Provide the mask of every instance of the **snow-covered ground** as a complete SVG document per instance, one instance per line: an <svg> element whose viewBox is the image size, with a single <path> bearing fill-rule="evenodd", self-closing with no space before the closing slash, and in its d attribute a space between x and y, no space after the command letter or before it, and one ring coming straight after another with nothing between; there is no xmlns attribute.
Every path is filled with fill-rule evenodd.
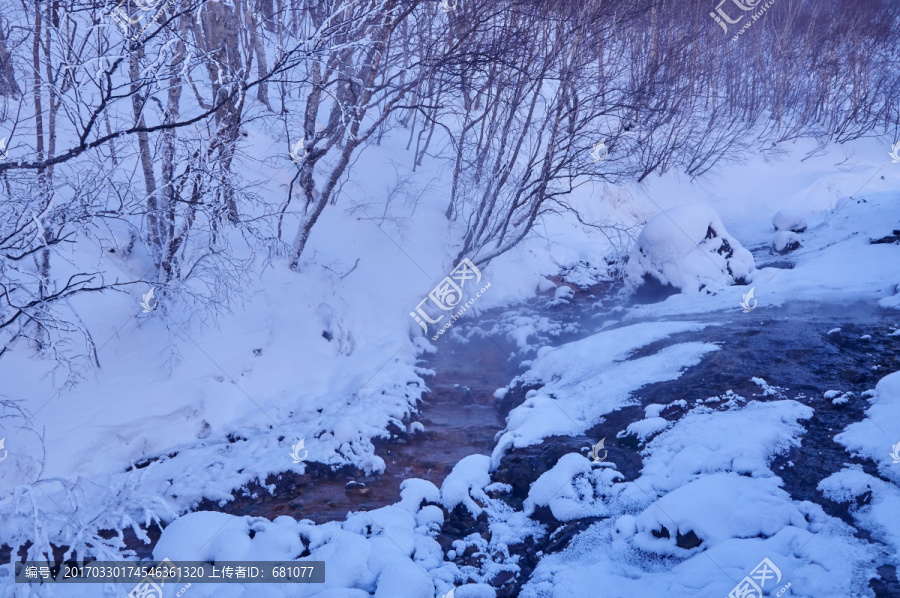
<svg viewBox="0 0 900 598"><path fill-rule="evenodd" d="M594 335L557 347L529 344L555 323L511 318L507 337L536 353L498 398L518 384L541 385L510 413L492 454L463 459L439 488L424 480L407 479L400 503L320 525L287 517L271 520L192 510L202 498L227 502L235 489L283 471L303 472L310 461L383 473L386 462L374 452L373 438L389 436L388 426L413 422L430 374L416 365L419 356L459 341L452 333L431 343L408 314L450 270L451 256L442 253L444 199L436 190L410 214L397 207L389 224L334 210L323 217L301 274L274 263L254 284L244 303L202 326L163 304L144 314L138 292L93 298L84 320L97 345L100 367L84 367L80 384L60 388L61 376L46 363L16 353L0 362L3 398L18 400L29 422L8 411L0 422L8 456L0 465L0 543L37 557L51 544L83 549L87 533L159 522L165 527L153 556L178 560L324 560L327 570L325 585L192 585L189 596L288 596L426 598L455 590L455 598L494 598L491 579L521 570L513 546L547 534L534 512L547 508L558 521L597 518L564 549L541 557L520 596L725 596L766 557L779 571L763 588L777 595L817 598L867 596L879 562L896 566L900 549L900 456L892 461L900 435L900 374L887 375L870 394L867 416L834 436L852 454L874 463L877 472L852 465L820 482L823 497L845 503L871 492L870 502L852 513L857 524L892 550L887 558L814 502L792 499L770 464L804 439L804 423L817 416L812 408L761 387L759 395L677 406L683 412L675 423L659 416L668 405L651 408L628 431L641 440L639 477L627 481L611 462L594 463L581 453L570 453L537 478L520 510L501 500L509 488L492 479L504 455L554 436L580 436L615 411L635 403L633 393L646 384L670 381L718 350L730 334L724 314L756 318L794 302L877 303L885 310L900 308L900 244L869 244L900 227L900 165L891 164L884 141L869 138L802 160L815 144L797 141L786 158L723 166L702 182L668 175L631 188L580 188L575 198L587 217L613 217L628 227L654 219L632 248L624 288L648 272L682 290L661 302L614 309ZM604 278L604 258L622 251L602 235L563 216L521 246L491 263L482 275L492 286L475 304L472 313L514 304L555 286L545 278L569 268L571 285L588 275ZM490 540L474 532L445 551L436 539L445 517L457 507L486 522ZM123 587L95 585L31 588L3 583L2 596L118 596ZM101 558L122 558L124 544L115 537L93 548ZM775 226L792 233L800 248L781 257L771 249L786 246ZM468 550L484 556L479 566L459 566L453 557ZM670 338L684 332L703 333L705 341L681 342ZM290 453L300 439L308 453L299 463ZM386 172L370 155L361 172ZM554 301L568 303L572 293L559 287ZM767 263L791 260L790 270Z"/></svg>

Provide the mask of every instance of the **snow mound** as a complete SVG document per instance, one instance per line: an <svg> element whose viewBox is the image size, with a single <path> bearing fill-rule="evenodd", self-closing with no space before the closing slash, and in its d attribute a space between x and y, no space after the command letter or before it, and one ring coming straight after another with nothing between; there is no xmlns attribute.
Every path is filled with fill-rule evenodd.
<svg viewBox="0 0 900 598"><path fill-rule="evenodd" d="M718 215L705 205L686 205L666 211L650 219L642 230L632 251L626 269L626 287L632 292L646 282L654 280L664 285L670 285L684 292L697 292L709 287L722 287L735 284L746 284L755 269L753 257L737 240L728 233Z"/></svg>
<svg viewBox="0 0 900 598"><path fill-rule="evenodd" d="M801 247L802 244L799 237L796 233L788 231L780 231L775 234L773 241L773 250L780 254L785 254L793 251Z"/></svg>
<svg viewBox="0 0 900 598"><path fill-rule="evenodd" d="M892 291L894 294L890 296L882 298L878 302L878 306L889 309L900 309L900 285L894 285Z"/></svg>
<svg viewBox="0 0 900 598"><path fill-rule="evenodd" d="M325 584L269 584L264 589L238 583L228 585L228 596L262 595L271 598L360 598L373 595L377 598L419 598L435 596L435 586L429 571L443 564L442 549L435 539L443 519L440 509L433 504L418 508L419 501L437 498L437 487L423 480L404 486L402 503L364 512L350 513L344 523L334 521L319 525L282 516L270 521L261 517L240 517L217 512L199 511L181 516L165 528L153 552L155 559L200 560L212 563L225 560L324 561L327 566Z"/></svg>
<svg viewBox="0 0 900 598"><path fill-rule="evenodd" d="M773 216L772 223L777 231L786 231L798 233L806 231L807 225L802 215L797 212L790 210L781 210Z"/></svg>

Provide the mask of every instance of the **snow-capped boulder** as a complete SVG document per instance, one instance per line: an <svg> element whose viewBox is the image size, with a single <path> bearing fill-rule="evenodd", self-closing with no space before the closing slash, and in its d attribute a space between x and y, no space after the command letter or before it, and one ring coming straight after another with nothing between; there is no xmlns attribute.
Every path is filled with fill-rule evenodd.
<svg viewBox="0 0 900 598"><path fill-rule="evenodd" d="M773 242L773 249L776 253L785 254L793 251L799 248L801 245L800 237L796 233L785 230L781 230L776 233Z"/></svg>
<svg viewBox="0 0 900 598"><path fill-rule="evenodd" d="M807 227L805 220L802 215L795 211L791 210L781 210L773 217L772 221L776 231L788 231L797 233L804 232Z"/></svg>
<svg viewBox="0 0 900 598"><path fill-rule="evenodd" d="M720 287L748 282L750 274L755 270L754 260L750 252L728 233L718 215L705 205L688 205L666 211L650 219L643 228L631 253L626 269L626 287L632 292L645 283L654 280L663 285L670 285L684 292L696 292L711 287Z"/></svg>

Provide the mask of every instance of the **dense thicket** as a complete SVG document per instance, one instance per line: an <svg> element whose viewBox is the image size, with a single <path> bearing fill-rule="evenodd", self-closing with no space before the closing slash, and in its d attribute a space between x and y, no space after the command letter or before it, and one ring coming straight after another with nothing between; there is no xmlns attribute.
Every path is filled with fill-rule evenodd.
<svg viewBox="0 0 900 598"><path fill-rule="evenodd" d="M43 351L65 354L72 339L80 328L69 297L149 282L192 309L209 310L229 300L256 264L275 259L301 269L309 241L323 211L341 202L341 184L367 175L354 169L355 160L390 135L406 139L413 166L431 158L449 164L447 216L459 242L453 253L483 264L521 242L546 213L573 210L565 197L575 186L596 179L618 184L675 168L700 177L719 161L758 151L777 151L777 143L803 136L840 142L871 134L895 133L900 115L898 5L874 0L834 3L793 0L627 0L608 2L424 0L130 0L121 4L74 0L1 1L0 18L0 357L15 339L27 338ZM290 171L290 184L273 187L271 172Z"/></svg>

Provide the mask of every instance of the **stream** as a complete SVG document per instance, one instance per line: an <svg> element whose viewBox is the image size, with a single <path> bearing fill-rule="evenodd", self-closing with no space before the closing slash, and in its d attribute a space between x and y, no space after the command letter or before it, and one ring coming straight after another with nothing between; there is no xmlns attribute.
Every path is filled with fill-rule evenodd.
<svg viewBox="0 0 900 598"><path fill-rule="evenodd" d="M748 399L767 400L751 378L760 377L788 397L814 408L815 416L804 423L803 443L777 458L771 467L784 481L784 488L794 500L807 500L821 505L825 512L855 527L847 505L830 502L816 489L819 481L850 463L859 463L868 474L878 475L873 463L854 459L831 438L850 423L862 420L867 403L859 397L885 375L900 369L900 337L890 335L898 326L898 317L870 304L833 305L795 303L745 314L736 306L733 312L688 316L685 320L721 324L698 331L678 334L645 347L629 357L633 359L679 342L705 341L718 343L722 350L710 353L676 380L645 385L634 394L634 404L608 414L601 423L581 437L551 437L536 445L509 452L493 476L494 481L510 484L514 490L503 499L519 510L532 482L566 453L577 452L604 437L609 458L628 481L640 477L642 445L632 436L616 436L631 423L644 418L643 406L685 399L688 408L666 408L661 416L675 422L697 401L731 391ZM620 318L623 310L614 285L608 283L576 291L564 301L547 294L512 309L494 310L456 324L458 329L436 343L437 352L423 355L420 365L434 371L417 415L425 432L391 429L391 438L376 442L376 452L387 463L384 475L370 475L349 466L336 471L312 462L303 475L286 472L265 481L276 486L274 495L258 484L238 491L233 501L222 505L206 500L195 509L271 518L285 515L320 523L344 519L348 512L370 510L398 502L401 482L415 476L439 485L460 459L471 454L490 454L509 411L523 400L528 388L514 387L499 401L493 393L523 371L522 362L534 357L536 347L570 342L597 332L606 320ZM559 551L593 521L559 522L540 518L549 528L544 541L510 548L519 556L520 575L495 579L498 597L516 596L538 562L538 555ZM438 541L446 551L451 542L487 527L456 511L448 514ZM870 585L877 597L900 596L900 587L894 567L884 566ZM149 558L160 531L151 527L149 545L137 540L129 529L126 533L127 544L143 558ZM855 399L837 406L822 397L829 390L852 392ZM526 343L510 329L535 323ZM884 549L862 529L856 535Z"/></svg>
<svg viewBox="0 0 900 598"><path fill-rule="evenodd" d="M676 380L645 385L634 396L636 404L610 413L583 437L552 437L537 445L512 451L504 458L493 480L510 484L514 489L504 500L519 509L531 483L566 453L579 451L605 436L609 458L629 481L641 475L640 443L633 436L617 437L631 423L644 417L643 407L651 403L665 404L684 398L690 407L698 400L731 392L757 400L767 400L751 377L763 378L786 397L815 408L815 416L806 422L802 444L776 459L771 468L784 480L784 487L793 499L819 503L828 514L854 525L847 505L830 502L816 489L819 481L850 463L860 463L866 472L876 476L874 464L852 458L832 437L853 421L861 421L867 402L858 398L886 374L900 369L900 343L889 334L898 327L897 317L868 303L837 305L795 303L745 314L737 307L733 312L689 316L686 320L721 324L701 331L678 334L645 347L630 357L635 358L678 342L707 341L718 343L722 350L711 353ZM545 295L513 309L489 311L458 325L459 331L438 343L438 352L424 356L422 365L435 371L418 416L426 432L413 434L396 429L391 439L379 443L376 451L387 463L385 475L369 476L347 467L336 472L313 468L303 476L279 475L275 496L253 487L223 507L208 502L199 508L272 518L282 514L319 523L343 519L349 511L374 509L399 501L401 482L410 477L425 478L438 486L461 458L471 454L490 454L508 412L523 400L528 388L514 388L500 401L492 395L523 370L518 364L533 357L536 346L563 344L595 333L612 314L622 315L614 286L608 284L578 291L565 303ZM499 596L516 596L538 561L537 555L561 550L592 521L564 523L541 520L550 527L544 544L519 546L521 575L495 580ZM438 540L445 549L455 540L486 528L457 511L449 514ZM876 597L900 596L900 585L893 567L881 567L882 579L870 582ZM510 323L542 323L528 339L534 347L523 350L513 334L504 333ZM851 391L856 399L836 406L822 396L829 390ZM686 410L669 408L661 415L673 421L686 414ZM863 530L856 530L859 537L879 545Z"/></svg>

